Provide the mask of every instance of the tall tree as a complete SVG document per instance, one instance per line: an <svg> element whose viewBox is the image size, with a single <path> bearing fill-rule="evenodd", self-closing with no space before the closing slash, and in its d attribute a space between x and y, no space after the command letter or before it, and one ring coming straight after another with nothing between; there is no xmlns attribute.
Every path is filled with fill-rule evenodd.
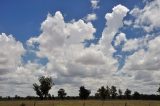
<svg viewBox="0 0 160 106"><path fill-rule="evenodd" d="M51 78L52 77L48 77L43 76L39 77L39 79L38 79L40 84L41 85L39 85L35 83L33 84L33 88L36 92L36 93L41 99L46 98L47 98L49 91L54 84Z"/></svg>
<svg viewBox="0 0 160 106"><path fill-rule="evenodd" d="M131 90L127 89L126 89L125 93L124 93L127 99L130 99L131 94Z"/></svg>
<svg viewBox="0 0 160 106"><path fill-rule="evenodd" d="M140 98L140 93L136 91L135 91L133 95L133 98L137 100L138 99Z"/></svg>
<svg viewBox="0 0 160 106"><path fill-rule="evenodd" d="M103 86L97 90L97 94L99 94L99 95L103 101L104 100L106 99L106 90L104 86Z"/></svg>
<svg viewBox="0 0 160 106"><path fill-rule="evenodd" d="M160 85L159 83L159 87L157 91L160 95Z"/></svg>
<svg viewBox="0 0 160 106"><path fill-rule="evenodd" d="M100 98L100 96L98 92L96 93L95 94L95 98L98 99Z"/></svg>
<svg viewBox="0 0 160 106"><path fill-rule="evenodd" d="M106 98L109 99L111 94L111 90L108 85L106 88Z"/></svg>
<svg viewBox="0 0 160 106"><path fill-rule="evenodd" d="M111 91L112 99L115 99L117 95L117 90L115 86L111 86Z"/></svg>
<svg viewBox="0 0 160 106"><path fill-rule="evenodd" d="M122 97L122 93L123 93L121 89L120 90L119 88L118 93L120 100Z"/></svg>
<svg viewBox="0 0 160 106"><path fill-rule="evenodd" d="M67 92L66 94L64 89L59 89L58 93L58 97L62 99L64 99L64 98L67 94Z"/></svg>
<svg viewBox="0 0 160 106"><path fill-rule="evenodd" d="M88 98L91 92L91 91L87 89L83 86L81 86L79 92L79 94L80 98L84 100Z"/></svg>
<svg viewBox="0 0 160 106"><path fill-rule="evenodd" d="M40 89L40 86L35 83L34 85L33 83L33 88L38 96L39 96L41 100L43 99L43 95Z"/></svg>

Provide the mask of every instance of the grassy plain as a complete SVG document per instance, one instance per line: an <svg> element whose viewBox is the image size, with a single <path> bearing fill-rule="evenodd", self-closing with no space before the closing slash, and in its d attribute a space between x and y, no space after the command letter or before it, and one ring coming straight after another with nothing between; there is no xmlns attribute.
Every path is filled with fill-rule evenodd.
<svg viewBox="0 0 160 106"><path fill-rule="evenodd" d="M136 101L132 100L128 101L122 100L108 101L92 100L83 101L79 100L68 100L60 101L56 101L52 100L54 101L0 101L0 106L21 106L22 103L26 104L23 106L160 106L160 101L142 101L140 100Z"/></svg>

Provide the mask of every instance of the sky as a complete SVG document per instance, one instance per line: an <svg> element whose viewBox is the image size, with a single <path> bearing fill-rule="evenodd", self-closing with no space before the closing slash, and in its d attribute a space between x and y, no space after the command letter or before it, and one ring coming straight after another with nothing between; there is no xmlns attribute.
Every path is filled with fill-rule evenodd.
<svg viewBox="0 0 160 106"><path fill-rule="evenodd" d="M16 95L25 96L29 96L36 95L33 89L33 83L38 82L38 78L41 76L45 76L52 77L55 84L50 92L53 95L57 95L57 90L63 87L69 96L78 96L78 91L80 86L84 86L92 92L91 94L94 95L98 88L102 86L110 86L115 85L118 89L122 89L123 91L128 88L132 90L132 92L137 91L141 93L152 94L157 94L157 90L160 82L160 51L159 47L160 43L160 13L159 15L160 7L160 0L100 0L26 0L1 0L0 3L0 69L0 96L12 96Z"/></svg>

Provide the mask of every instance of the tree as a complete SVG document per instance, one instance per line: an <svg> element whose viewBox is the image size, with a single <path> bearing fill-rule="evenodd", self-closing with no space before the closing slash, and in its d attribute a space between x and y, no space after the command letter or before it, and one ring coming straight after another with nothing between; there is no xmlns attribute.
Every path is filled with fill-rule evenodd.
<svg viewBox="0 0 160 106"><path fill-rule="evenodd" d="M111 94L111 90L108 85L106 88L106 95L107 99L109 99Z"/></svg>
<svg viewBox="0 0 160 106"><path fill-rule="evenodd" d="M140 93L136 91L135 91L133 95L133 98L137 100L138 99L140 98Z"/></svg>
<svg viewBox="0 0 160 106"><path fill-rule="evenodd" d="M117 90L115 86L111 86L110 92L112 96L112 100L113 99L117 96Z"/></svg>
<svg viewBox="0 0 160 106"><path fill-rule="evenodd" d="M106 90L104 86L103 86L97 90L97 94L101 97L102 100L105 100L106 98Z"/></svg>
<svg viewBox="0 0 160 106"><path fill-rule="evenodd" d="M95 93L95 98L97 99L101 98L100 97L99 93Z"/></svg>
<svg viewBox="0 0 160 106"><path fill-rule="evenodd" d="M51 94L48 94L48 99L51 100L52 100L52 98Z"/></svg>
<svg viewBox="0 0 160 106"><path fill-rule="evenodd" d="M40 97L41 101L43 98L42 91L41 93L40 86L35 83L34 85L33 83L33 88L36 92L36 94Z"/></svg>
<svg viewBox="0 0 160 106"><path fill-rule="evenodd" d="M160 85L159 83L159 87L157 91L160 95Z"/></svg>
<svg viewBox="0 0 160 106"><path fill-rule="evenodd" d="M119 98L121 99L122 97L122 90L120 88L118 91Z"/></svg>
<svg viewBox="0 0 160 106"><path fill-rule="evenodd" d="M126 89L125 93L124 93L127 99L130 99L131 91L132 90Z"/></svg>
<svg viewBox="0 0 160 106"><path fill-rule="evenodd" d="M58 97L62 99L64 99L64 98L67 94L67 92L66 94L64 89L59 89L58 93Z"/></svg>
<svg viewBox="0 0 160 106"><path fill-rule="evenodd" d="M52 77L48 77L42 76L38 79L40 84L41 85L39 85L35 83L33 84L33 88L36 92L36 94L41 98L39 99L47 98L49 91L54 84L51 78Z"/></svg>
<svg viewBox="0 0 160 106"><path fill-rule="evenodd" d="M88 98L91 92L92 91L88 90L83 86L81 86L79 92L79 94L80 98L84 100Z"/></svg>
<svg viewBox="0 0 160 106"><path fill-rule="evenodd" d="M97 95L103 100L105 100L107 97L109 100L110 96L110 91L111 91L109 87L107 85L106 89L103 85L102 87L98 89L96 95Z"/></svg>

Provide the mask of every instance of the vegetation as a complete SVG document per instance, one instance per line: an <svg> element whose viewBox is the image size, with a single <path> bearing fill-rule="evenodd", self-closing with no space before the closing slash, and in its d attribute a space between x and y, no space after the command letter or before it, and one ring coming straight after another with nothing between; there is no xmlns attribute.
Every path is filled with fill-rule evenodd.
<svg viewBox="0 0 160 106"><path fill-rule="evenodd" d="M79 91L79 95L80 99L86 100L89 96L91 92L91 91L87 89L83 86L81 86Z"/></svg>
<svg viewBox="0 0 160 106"><path fill-rule="evenodd" d="M123 93L121 89L120 90L119 88L118 93L120 100L122 97L122 93Z"/></svg>
<svg viewBox="0 0 160 106"><path fill-rule="evenodd" d="M24 106L84 106L83 103L84 105L84 101L80 100L71 100L67 101L35 101L37 102L31 101L6 101L8 102L4 101L0 101L0 106L21 106L22 102L26 105ZM85 102L85 106L159 106L160 102L160 101L127 101L129 100L124 101L120 100L122 101L116 100L118 101L106 101L90 100L86 100Z"/></svg>
<svg viewBox="0 0 160 106"><path fill-rule="evenodd" d="M43 76L39 78L39 82L41 84L39 85L35 83L33 84L33 88L36 92L36 93L40 98L41 100L45 98L46 99L48 95L48 93L51 88L54 84L51 78L52 77L47 77Z"/></svg>
<svg viewBox="0 0 160 106"><path fill-rule="evenodd" d="M125 93L124 93L126 98L129 99L130 99L131 94L131 90L127 89L126 89Z"/></svg>
<svg viewBox="0 0 160 106"><path fill-rule="evenodd" d="M59 89L58 93L58 97L62 99L63 101L64 97L68 94L67 93L66 94L64 89Z"/></svg>
<svg viewBox="0 0 160 106"><path fill-rule="evenodd" d="M160 95L160 85L159 83L159 87L157 91Z"/></svg>
<svg viewBox="0 0 160 106"><path fill-rule="evenodd" d="M107 91L108 90L104 88L106 87L102 86L103 87L99 88L96 94L98 99L99 96L102 100L105 100L107 96L108 94L108 97L110 93Z"/></svg>
<svg viewBox="0 0 160 106"><path fill-rule="evenodd" d="M110 91L112 98L113 99L115 99L117 95L117 90L115 86L111 86L111 90Z"/></svg>
<svg viewBox="0 0 160 106"><path fill-rule="evenodd" d="M120 89L116 89L118 88L115 86L110 86L112 87L106 86L101 86L97 91L95 94L95 96L90 96L91 92L91 91L85 88L85 86L81 86L79 89L79 96L66 96L67 94L63 88L62 88L57 91L58 95L59 96L56 96L49 94L49 90L51 89L54 84L52 79L49 77L42 76L38 78L39 84L39 85L36 83L33 84L33 88L35 91L38 97L33 96L21 97L17 95L13 96L15 97L9 97L11 96L4 97L0 96L0 100L39 100L39 97L42 101L43 99L48 100L81 100L79 99L84 100L88 99L91 100L100 100L98 99L105 100L111 100L115 99L120 100L160 100L160 95L152 94L151 95L143 94L142 94L137 91L132 92L130 89L126 89L124 92ZM157 92L160 94L160 84L158 88L157 87ZM22 105L24 105L23 103Z"/></svg>

